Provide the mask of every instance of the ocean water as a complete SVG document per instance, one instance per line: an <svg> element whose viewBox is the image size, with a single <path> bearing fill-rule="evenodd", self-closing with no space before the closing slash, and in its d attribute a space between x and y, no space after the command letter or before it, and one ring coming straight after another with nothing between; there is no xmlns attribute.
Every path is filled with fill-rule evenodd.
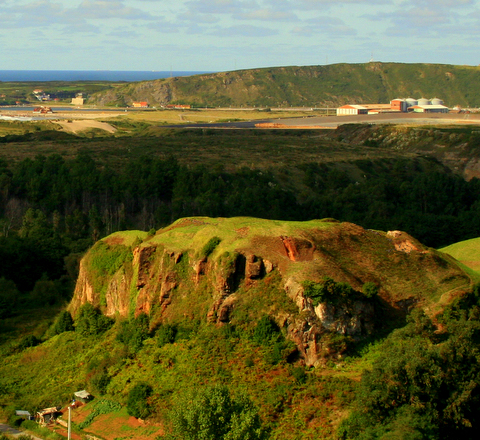
<svg viewBox="0 0 480 440"><path fill-rule="evenodd" d="M25 81L28 82L38 81L42 82L51 81L124 81L129 82L158 79L181 76L189 76L204 73L210 73L212 72L194 71L124 71L102 70L95 71L63 70L0 70L0 81L9 82Z"/></svg>

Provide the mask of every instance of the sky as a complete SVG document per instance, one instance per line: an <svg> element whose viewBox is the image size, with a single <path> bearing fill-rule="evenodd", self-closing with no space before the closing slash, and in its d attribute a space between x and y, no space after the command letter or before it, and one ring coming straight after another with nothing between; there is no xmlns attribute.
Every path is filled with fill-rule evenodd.
<svg viewBox="0 0 480 440"><path fill-rule="evenodd" d="M97 70L224 71L265 67L300 65L319 65L339 63L363 63L372 60L386 62L416 62L476 65L480 64L480 0L0 0L0 70Z"/></svg>

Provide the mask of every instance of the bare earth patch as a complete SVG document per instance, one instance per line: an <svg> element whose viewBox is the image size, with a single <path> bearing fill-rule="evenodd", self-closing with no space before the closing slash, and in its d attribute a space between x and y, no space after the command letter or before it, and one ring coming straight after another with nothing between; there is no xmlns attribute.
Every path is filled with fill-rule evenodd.
<svg viewBox="0 0 480 440"><path fill-rule="evenodd" d="M91 129L99 129L104 130L110 133L114 133L118 130L111 125L107 123L91 119L86 120L82 120L62 121L59 120L55 122L60 125L62 129L68 132L75 133L86 130Z"/></svg>

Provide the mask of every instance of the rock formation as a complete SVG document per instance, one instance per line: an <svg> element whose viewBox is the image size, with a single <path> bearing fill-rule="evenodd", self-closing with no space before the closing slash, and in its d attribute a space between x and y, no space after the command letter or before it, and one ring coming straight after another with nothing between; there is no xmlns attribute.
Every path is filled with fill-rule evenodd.
<svg viewBox="0 0 480 440"><path fill-rule="evenodd" d="M331 343L334 335L357 339L370 335L378 325L416 305L427 308L443 296L469 287L471 280L452 258L424 246L408 234L397 231L387 233L365 229L353 224L334 221L286 222L245 218L220 219L191 218L182 219L150 236L142 232L115 233L95 245L82 260L79 277L70 309L75 314L83 303L90 302L110 316L135 316L142 312L150 314L152 322L173 322L180 319L196 318L218 325L238 323L237 310L247 310L257 317L268 314L274 318L297 347L299 353L307 365L316 365L342 352ZM305 280L321 284L326 277L349 286L358 293L350 298L332 299L317 303L305 293ZM373 301L359 294L367 281L378 287L379 297ZM219 237L219 244L206 256L202 250L211 237ZM250 297L252 292L261 296L262 311Z"/></svg>

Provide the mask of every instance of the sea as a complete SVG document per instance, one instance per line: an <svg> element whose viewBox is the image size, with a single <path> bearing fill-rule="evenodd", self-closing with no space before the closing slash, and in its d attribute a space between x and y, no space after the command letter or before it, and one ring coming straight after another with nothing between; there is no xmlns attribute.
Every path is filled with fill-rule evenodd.
<svg viewBox="0 0 480 440"><path fill-rule="evenodd" d="M196 71L126 71L104 70L0 70L0 81L5 82L26 82L71 81L105 81L122 82L120 81L130 82L160 79L171 77L188 76L205 73L212 73L214 72Z"/></svg>

